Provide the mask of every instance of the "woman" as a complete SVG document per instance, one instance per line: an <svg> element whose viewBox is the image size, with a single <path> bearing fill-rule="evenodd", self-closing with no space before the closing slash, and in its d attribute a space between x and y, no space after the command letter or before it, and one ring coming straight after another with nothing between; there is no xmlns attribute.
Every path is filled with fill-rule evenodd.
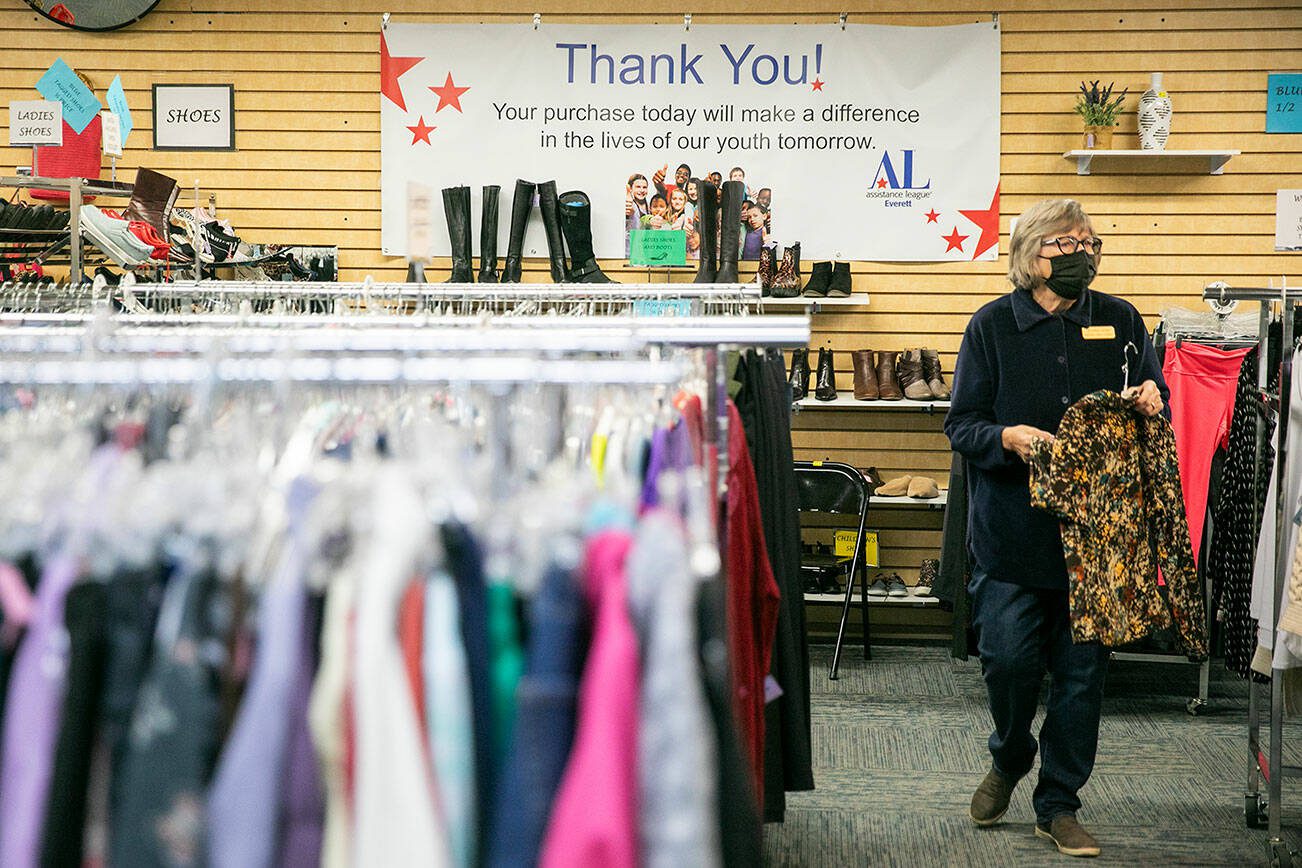
<svg viewBox="0 0 1302 868"><path fill-rule="evenodd" d="M979 309L967 326L956 363L951 407L944 426L953 448L968 460L972 616L995 729L988 742L993 766L972 797L970 817L979 826L994 825L1004 814L1017 781L1033 768L1037 745L1031 729L1046 664L1052 679L1040 734L1041 768L1033 797L1037 836L1052 839L1064 855L1098 856L1099 844L1074 818L1081 802L1076 794L1089 778L1095 760L1107 650L1097 643L1073 645L1070 631L1067 578L1058 518L1030 507L1027 460L1036 439L1051 439L1069 405L1093 391L1122 389L1127 343L1139 349L1138 367L1129 367L1135 411L1149 417L1162 412L1169 394L1141 316L1129 302L1087 288L1096 273L1103 245L1079 202L1052 199L1032 205L1020 218L1010 246L1008 275L1014 290Z"/></svg>
<svg viewBox="0 0 1302 868"><path fill-rule="evenodd" d="M679 188L672 191L669 201L670 205L669 211L665 216L665 220L670 229L677 230L686 230L690 216L687 211L688 204L686 190Z"/></svg>

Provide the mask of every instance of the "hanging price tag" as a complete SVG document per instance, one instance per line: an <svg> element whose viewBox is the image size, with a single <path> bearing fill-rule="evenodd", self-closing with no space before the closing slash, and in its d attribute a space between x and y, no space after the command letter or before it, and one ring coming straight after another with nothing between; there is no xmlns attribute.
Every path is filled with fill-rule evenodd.
<svg viewBox="0 0 1302 868"><path fill-rule="evenodd" d="M101 113L102 125L102 148L104 153L113 157L121 157L123 153L121 130L121 121L118 115L110 111L105 111Z"/></svg>

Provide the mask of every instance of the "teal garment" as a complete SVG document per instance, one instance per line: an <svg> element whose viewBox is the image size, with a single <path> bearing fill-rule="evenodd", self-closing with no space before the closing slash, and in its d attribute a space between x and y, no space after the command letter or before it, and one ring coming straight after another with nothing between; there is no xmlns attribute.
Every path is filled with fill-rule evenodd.
<svg viewBox="0 0 1302 868"><path fill-rule="evenodd" d="M476 775L472 705L469 669L462 634L457 590L451 575L441 570L431 575L426 586L422 666L427 712L427 727L436 788L447 826L453 865L469 868L477 863L477 839L480 822L476 806Z"/></svg>
<svg viewBox="0 0 1302 868"><path fill-rule="evenodd" d="M510 748L515 717L516 690L524 669L524 656L520 641L520 631L514 590L511 585L503 581L495 581L488 585L488 626L493 714L493 749L497 757L505 756Z"/></svg>

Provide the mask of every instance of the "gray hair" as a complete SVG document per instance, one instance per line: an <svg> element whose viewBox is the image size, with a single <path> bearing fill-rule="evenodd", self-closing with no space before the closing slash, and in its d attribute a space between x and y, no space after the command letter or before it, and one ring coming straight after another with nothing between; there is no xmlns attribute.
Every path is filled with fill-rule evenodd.
<svg viewBox="0 0 1302 868"><path fill-rule="evenodd" d="M1022 289L1034 289L1044 281L1039 272L1038 260L1042 239L1083 227L1093 235L1092 221L1079 202L1069 199L1041 200L1027 208L1019 218L1010 243L1008 277L1014 287Z"/></svg>

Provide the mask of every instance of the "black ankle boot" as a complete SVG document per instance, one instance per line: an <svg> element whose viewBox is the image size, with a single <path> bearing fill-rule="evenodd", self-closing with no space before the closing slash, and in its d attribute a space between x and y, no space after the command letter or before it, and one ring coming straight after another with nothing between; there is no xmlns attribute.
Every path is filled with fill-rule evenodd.
<svg viewBox="0 0 1302 868"><path fill-rule="evenodd" d="M470 188L465 186L442 189L446 219L451 243L452 268L448 283L474 283L474 275L472 265Z"/></svg>
<svg viewBox="0 0 1302 868"><path fill-rule="evenodd" d="M829 291L833 274L832 262L815 262L812 268L811 275L803 290L803 295L811 297L826 297Z"/></svg>
<svg viewBox="0 0 1302 868"><path fill-rule="evenodd" d="M555 181L545 181L538 185L539 204L545 229L549 253L551 277L553 283L563 283L569 280L566 264L565 251L558 207L558 200Z"/></svg>
<svg viewBox="0 0 1302 868"><path fill-rule="evenodd" d="M833 266L827 296L832 297L842 298L851 296L852 288L850 266L848 262L836 262Z"/></svg>
<svg viewBox="0 0 1302 868"><path fill-rule="evenodd" d="M694 283L717 283L718 265L717 261L719 216L718 203L718 190L712 182L701 180L698 184L698 200L696 212L699 218L699 233L700 239L698 271Z"/></svg>
<svg viewBox="0 0 1302 868"><path fill-rule="evenodd" d="M722 205L720 217L719 254L719 265L716 277L718 283L739 283L738 270L738 262L740 251L741 209L745 194L745 186L743 182L729 180L722 185Z"/></svg>
<svg viewBox="0 0 1302 868"><path fill-rule="evenodd" d="M581 191L568 191L559 197L559 218L569 255L569 267L565 282L574 283L612 283L616 282L602 272L595 259L592 246L591 221L591 205L588 196Z"/></svg>
<svg viewBox="0 0 1302 868"><path fill-rule="evenodd" d="M815 395L818 401L831 401L836 399L837 393L834 376L833 354L829 347L820 347Z"/></svg>
<svg viewBox="0 0 1302 868"><path fill-rule="evenodd" d="M499 283L499 276L497 270L497 239L500 186L494 185L484 185L481 207L481 241L480 270L478 276L478 283Z"/></svg>
<svg viewBox="0 0 1302 868"><path fill-rule="evenodd" d="M811 370L809 366L808 349L804 347L793 349L790 370L789 381L792 391L792 401L798 401L806 397L808 393L811 374Z"/></svg>
<svg viewBox="0 0 1302 868"><path fill-rule="evenodd" d="M501 278L501 283L520 283L522 275L522 253L524 237L536 187L534 183L518 179L515 184L512 208L510 232L506 257Z"/></svg>

